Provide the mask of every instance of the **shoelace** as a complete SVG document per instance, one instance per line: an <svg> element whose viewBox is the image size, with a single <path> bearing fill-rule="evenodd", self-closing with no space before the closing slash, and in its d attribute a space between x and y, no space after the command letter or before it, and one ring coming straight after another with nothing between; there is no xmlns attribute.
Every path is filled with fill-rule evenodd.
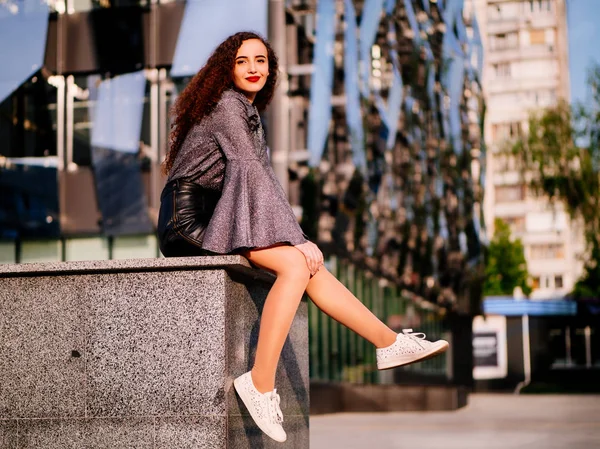
<svg viewBox="0 0 600 449"><path fill-rule="evenodd" d="M282 412L280 408L280 396L276 393L277 389L274 389L270 394L268 397L269 401L269 405L274 413L276 418L276 422L280 424L283 422L283 416Z"/></svg>
<svg viewBox="0 0 600 449"><path fill-rule="evenodd" d="M418 343L419 344L421 344L421 340L425 340L426 336L426 334L421 332L415 333L413 333L413 329L402 329L403 335L404 335L412 339Z"/></svg>

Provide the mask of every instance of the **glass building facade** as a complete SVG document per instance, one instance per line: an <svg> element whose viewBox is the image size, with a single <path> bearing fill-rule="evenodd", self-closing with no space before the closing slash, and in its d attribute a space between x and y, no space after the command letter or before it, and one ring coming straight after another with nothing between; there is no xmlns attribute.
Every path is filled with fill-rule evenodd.
<svg viewBox="0 0 600 449"><path fill-rule="evenodd" d="M371 270L429 301L466 312L476 306L482 262L482 213L484 153L481 142L484 106L481 85L482 46L473 10L460 1L397 0L367 2L330 2L335 8L328 8L325 2L318 2L316 38L308 115L308 149L313 167L304 184L314 184L303 197L303 211L314 211L315 215L304 214L305 228L334 252L359 260Z"/></svg>
<svg viewBox="0 0 600 449"><path fill-rule="evenodd" d="M306 233L319 243L328 257L330 268L343 277L360 270L361 292L349 277L347 285L374 305L388 296L380 310L384 319L419 315L424 319L396 324L424 325L437 336L458 326L443 317L454 316L468 329L463 337L470 342L470 317L479 307L482 266L482 210L484 159L481 133L484 109L481 85L482 47L470 0L288 0L284 5L285 24L274 39L267 0L212 1L50 0L5 0L0 3L0 217L0 263L144 257L160 257L154 231L164 177L159 170L168 145L169 111L176 96L223 38L237 30L250 29L283 43L282 91L285 119L286 190ZM330 322L311 323L315 339L346 342ZM344 379L338 368L324 367L315 359L313 376ZM357 373L348 364L372 363L364 360L345 361L340 358L336 365L346 373ZM266 113L266 133L274 136L278 122ZM424 368L440 374L445 368L434 363ZM13 69L5 71L6 61L14 63Z"/></svg>
<svg viewBox="0 0 600 449"><path fill-rule="evenodd" d="M299 140L297 148L306 142L307 167L296 163L303 228L333 257L330 268L390 326L422 328L433 337L448 336L453 342L456 354L443 361L420 364L396 374L396 381L409 379L411 372L468 383L471 373L470 315L479 313L485 236L482 208L485 162L482 134L485 107L481 82L483 48L472 2L460 0L352 0L315 3L316 21L299 6L292 15L301 24L299 38L314 42L312 54L299 53L295 64L312 64L310 77L291 76L290 95L306 114L296 113L298 127L307 126L305 141ZM312 334L319 343L311 350L312 376L317 379L368 382L390 382L390 378L378 373L361 342L334 321L324 318L319 321L311 315Z"/></svg>

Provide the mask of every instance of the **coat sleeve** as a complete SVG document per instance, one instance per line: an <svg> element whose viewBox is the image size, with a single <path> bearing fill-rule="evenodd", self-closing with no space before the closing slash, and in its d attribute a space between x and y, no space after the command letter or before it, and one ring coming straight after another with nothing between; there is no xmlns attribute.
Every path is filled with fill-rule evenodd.
<svg viewBox="0 0 600 449"><path fill-rule="evenodd" d="M231 253L242 249L267 247L279 243L300 244L307 241L297 221L285 194L272 169L266 156L261 154L261 143L262 136L251 130L251 119L257 120L258 116L249 118L248 109L249 105L244 105L240 99L230 97L221 101L212 115L215 141L223 152L226 159L226 164L221 196L205 232L203 242L203 248L218 253Z"/></svg>

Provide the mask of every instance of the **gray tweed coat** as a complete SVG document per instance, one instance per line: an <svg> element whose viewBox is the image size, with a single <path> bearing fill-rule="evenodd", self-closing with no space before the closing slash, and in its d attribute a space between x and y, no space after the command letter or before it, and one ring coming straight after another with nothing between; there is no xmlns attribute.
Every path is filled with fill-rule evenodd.
<svg viewBox="0 0 600 449"><path fill-rule="evenodd" d="M257 109L244 95L234 90L226 90L211 114L203 119L190 130L174 162L168 181L184 178L206 189L220 192L220 198L204 234L202 248L216 253L227 254L243 248L265 247L278 243L300 244L307 241L297 221L285 194L272 169L269 159L263 130Z"/></svg>

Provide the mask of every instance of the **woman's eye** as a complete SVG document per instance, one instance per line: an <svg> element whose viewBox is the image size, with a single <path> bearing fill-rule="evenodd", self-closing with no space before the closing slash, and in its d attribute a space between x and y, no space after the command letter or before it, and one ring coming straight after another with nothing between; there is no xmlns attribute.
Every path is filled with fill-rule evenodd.
<svg viewBox="0 0 600 449"><path fill-rule="evenodd" d="M245 63L247 61L243 60L238 60L237 63L238 65L241 64Z"/></svg>

